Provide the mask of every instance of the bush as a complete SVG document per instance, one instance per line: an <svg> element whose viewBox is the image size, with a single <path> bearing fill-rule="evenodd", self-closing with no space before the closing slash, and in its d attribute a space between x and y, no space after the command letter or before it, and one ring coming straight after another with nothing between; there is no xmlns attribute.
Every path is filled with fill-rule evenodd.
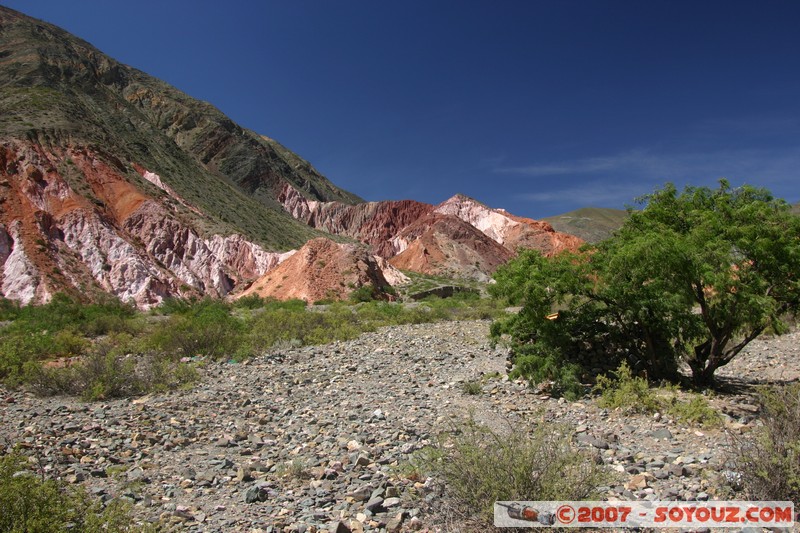
<svg viewBox="0 0 800 533"><path fill-rule="evenodd" d="M92 502L84 490L69 487L56 481L39 477L28 470L27 460L16 452L0 457L0 531L8 532L45 533L56 531L78 531L86 533L144 531L146 528L134 526L127 507L118 501L113 501L103 508L100 502Z"/></svg>
<svg viewBox="0 0 800 533"><path fill-rule="evenodd" d="M453 500L460 514L466 517L476 517L487 526L492 523L494 501L515 500L580 500L598 497L597 488L611 480L610 476L588 453L576 450L570 444L571 436L565 428L557 425L539 426L529 433L521 428L513 428L506 434L495 432L471 420L451 433L441 436L437 445L424 450L416 460L420 469L429 472L444 483L446 491Z"/></svg>
<svg viewBox="0 0 800 533"><path fill-rule="evenodd" d="M692 392L688 401L680 400L676 386L665 386L653 388L645 377L634 376L629 366L624 362L613 374L613 378L603 375L598 376L594 391L599 394L598 405L605 408L621 410L632 413L651 413L660 412L665 413L682 422L709 427L721 424L722 420L718 412L711 407L703 396Z"/></svg>
<svg viewBox="0 0 800 533"><path fill-rule="evenodd" d="M614 378L610 378L605 375L598 376L594 391L600 394L598 405L605 408L614 409L621 409L631 412L647 413L658 411L661 407L659 400L653 392L647 379L633 375L627 363L623 363L617 370L613 372Z"/></svg>
<svg viewBox="0 0 800 533"><path fill-rule="evenodd" d="M741 475L740 481L751 500L793 501L796 508L800 505L800 384L792 384L786 386L760 389L759 398L763 427L754 430L749 436L738 436L733 439L734 460L735 468Z"/></svg>
<svg viewBox="0 0 800 533"><path fill-rule="evenodd" d="M63 394L78 395L89 401L134 396L150 392L169 390L195 382L198 378L197 373L192 365L178 362L152 352L129 353L133 345L131 337L121 334L99 342L89 354L73 365L61 368L46 368L39 365L28 369L26 380L34 391L42 395Z"/></svg>
<svg viewBox="0 0 800 533"><path fill-rule="evenodd" d="M201 355L217 358L231 358L240 346L244 325L243 321L231 315L229 307L223 302L207 299L185 308L160 324L150 336L150 341L153 347L174 357L190 357Z"/></svg>
<svg viewBox="0 0 800 533"><path fill-rule="evenodd" d="M360 287L352 291L349 296L349 300L352 302L369 302L380 298L380 293L371 283Z"/></svg>
<svg viewBox="0 0 800 533"><path fill-rule="evenodd" d="M613 237L595 246L588 245L579 253L567 253L548 259L533 251L525 251L497 271L490 292L514 305L522 305L522 311L516 316L499 322L493 329L494 335L510 335L516 347L540 342L563 362L577 362L592 369L597 358L617 364L627 360L635 371L646 371L649 379L679 381L678 365L683 360L689 365L695 385L705 387L712 385L715 371L741 353L743 348L764 331L786 332L786 316L800 311L800 287L795 276L800 269L800 218L791 213L787 202L773 198L768 191L747 186L734 189L723 179L718 190L688 187L680 194L671 183L642 199L646 206L640 211L630 210L630 217Z"/></svg>
<svg viewBox="0 0 800 533"><path fill-rule="evenodd" d="M508 376L512 379L523 377L527 378L532 386L545 383L549 384L549 394L555 397L564 397L569 400L575 400L584 394L585 388L580 381L581 371L579 366L573 363L564 362L554 351L541 343L536 343L527 345L518 346L512 354L512 360L514 367Z"/></svg>

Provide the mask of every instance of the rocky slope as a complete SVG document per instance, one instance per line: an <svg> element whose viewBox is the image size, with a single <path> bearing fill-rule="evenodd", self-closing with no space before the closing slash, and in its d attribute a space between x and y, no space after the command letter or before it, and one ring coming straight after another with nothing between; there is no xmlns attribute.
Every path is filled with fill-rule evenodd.
<svg viewBox="0 0 800 533"><path fill-rule="evenodd" d="M188 531L451 531L465 531L464 524L446 515L447 501L437 480L414 476L409 464L414 452L435 441L437 435L470 416L498 430L529 425L565 424L573 430L575 445L592 451L617 477L605 490L605 498L628 500L704 500L723 494L729 462L730 433L745 434L758 424L751 394L756 383L799 379L798 333L756 341L719 374L736 386L733 392L712 396L708 401L725 416L725 427L707 429L676 423L667 416L632 415L600 409L590 397L573 403L557 400L522 383L500 378L506 367L506 353L488 345L488 322L454 322L386 328L348 342L274 352L242 364L210 363L203 368L203 382L191 390L92 404L61 397L43 398L2 390L0 443L7 448L19 443L23 452L36 457L43 474L86 486L99 497L120 496L134 503L133 511L140 519L169 521ZM466 395L461 385L468 380L481 383L480 394Z"/></svg>
<svg viewBox="0 0 800 533"><path fill-rule="evenodd" d="M256 295L273 298L285 299L296 298L311 302L327 299L345 299L355 287L369 286L373 288L377 294L392 285L401 283L406 280L403 274L370 253L366 246L361 245L336 243L328 239L321 238L311 240L289 258L260 278L243 292L240 296Z"/></svg>
<svg viewBox="0 0 800 533"><path fill-rule="evenodd" d="M145 307L158 303L166 296L212 295L224 296L243 280L257 277L279 263L286 255L267 251L238 234L202 236L183 218L184 211L176 207L181 200L176 196L174 206L155 198L126 179L125 169L110 165L87 150L71 149L61 152L23 143L8 142L0 146L0 251L2 294L25 303L47 300L50 295L60 291L78 291L83 294L107 292ZM71 172L80 173L90 193L85 195L76 192L57 168L67 164ZM156 174L143 170L150 181L161 182Z"/></svg>
<svg viewBox="0 0 800 533"><path fill-rule="evenodd" d="M557 232L547 223L515 216L499 209L493 209L475 200L462 195L456 195L437 206L411 201L390 201L345 205L338 202L311 201L287 184L280 193L279 200L289 214L311 226L333 234L346 236L371 245L377 254L387 259L398 268L436 275L447 275L486 280L495 269L514 255L519 248L535 248L548 255L567 249L575 249L584 241L574 236Z"/></svg>
<svg viewBox="0 0 800 533"><path fill-rule="evenodd" d="M579 237L588 242L595 243L608 238L623 225L628 216L625 210L605 208L583 208L544 219L558 231L565 232Z"/></svg>

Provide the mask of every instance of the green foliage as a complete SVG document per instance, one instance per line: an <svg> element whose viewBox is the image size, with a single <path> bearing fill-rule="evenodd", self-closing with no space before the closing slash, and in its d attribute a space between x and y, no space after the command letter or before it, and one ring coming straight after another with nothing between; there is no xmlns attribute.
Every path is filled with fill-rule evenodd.
<svg viewBox="0 0 800 533"><path fill-rule="evenodd" d="M65 394L78 395L89 401L132 396L154 391L165 391L195 382L199 378L193 365L172 360L156 353L139 351L136 342L127 334L118 334L98 342L86 356L70 366L48 368L38 365L29 368L26 380L31 388L42 395Z"/></svg>
<svg viewBox="0 0 800 533"><path fill-rule="evenodd" d="M689 187L680 195L672 184L644 198L645 209L633 212L615 236L578 254L563 254L549 261L534 252L525 252L498 271L491 292L511 303L524 306L519 315L496 323L491 330L495 337L510 336L515 351L526 345L541 345L534 352L552 354L556 362L585 362L588 353L614 367L626 360L636 372L644 371L650 379L678 380L678 364L683 359L690 365L695 383L703 387L712 383L715 370L735 357L747 343L767 329L784 332L786 313L796 313L800 304L800 238L800 218L790 215L787 203L773 198L767 191L746 186L732 190L724 180L718 190ZM558 310L558 319L548 321L548 315Z"/></svg>
<svg viewBox="0 0 800 533"><path fill-rule="evenodd" d="M581 500L599 496L596 492L599 486L609 481L611 476L586 453L575 449L570 444L570 435L564 428L557 425L539 426L531 432L512 427L507 433L498 433L471 420L450 433L441 436L437 445L426 449L416 457L420 470L427 471L444 482L447 491L463 514L470 517L475 515L487 525L492 523L494 501L513 500Z"/></svg>
<svg viewBox="0 0 800 533"><path fill-rule="evenodd" d="M203 299L188 307L182 308L157 327L150 337L153 347L174 357L190 357L201 355L217 358L229 358L237 351L241 343L241 337L244 327L243 321L233 316L228 305L218 300Z"/></svg>
<svg viewBox="0 0 800 533"><path fill-rule="evenodd" d="M698 394L693 394L688 401L681 401L674 395L666 400L666 405L664 409L666 413L675 419L689 424L709 427L720 426L722 423L722 418L719 412L709 405L708 401L702 396Z"/></svg>
<svg viewBox="0 0 800 533"><path fill-rule="evenodd" d="M483 388L480 382L476 381L467 381L462 384L462 389L465 394L470 395L478 395L483 392Z"/></svg>
<svg viewBox="0 0 800 533"><path fill-rule="evenodd" d="M373 285L367 284L360 287L352 291L349 296L349 300L356 303L363 302L368 302L376 300L380 297L379 293Z"/></svg>
<svg viewBox="0 0 800 533"><path fill-rule="evenodd" d="M113 501L103 508L100 502L92 502L84 490L69 487L54 480L40 478L28 470L27 459L16 453L0 456L0 531L17 533L47 533L55 531L72 531L88 533L145 531L145 528L134 526L127 506L118 501Z"/></svg>
<svg viewBox="0 0 800 533"><path fill-rule="evenodd" d="M741 475L741 482L750 499L757 500L792 501L796 506L800 505L800 383L776 387L764 388L760 391L759 398L763 427L755 429L749 438L743 436L733 439L734 460L737 470Z"/></svg>
<svg viewBox="0 0 800 533"><path fill-rule="evenodd" d="M508 376L512 379L523 377L527 378L532 386L544 383L550 383L549 393L555 397L564 397L569 400L575 400L584 394L584 387L581 383L581 369L577 364L563 362L559 355L540 343L518 346L513 358L514 367Z"/></svg>
<svg viewBox="0 0 800 533"><path fill-rule="evenodd" d="M605 408L614 409L620 408L627 411L645 413L658 411L661 405L658 399L651 389L647 379L633 375L629 366L624 362L614 373L614 379L604 375L598 376L594 391L600 394L598 405Z"/></svg>
<svg viewBox="0 0 800 533"><path fill-rule="evenodd" d="M668 386L653 388L645 377L634 376L628 364L624 363L613 373L613 378L606 375L599 375L593 390L599 395L598 404L602 408L619 409L629 413L652 413L659 412L667 414L676 420L689 424L709 427L720 425L722 420L718 412L711 407L703 396L690 392L688 401L681 400L677 386Z"/></svg>
<svg viewBox="0 0 800 533"><path fill-rule="evenodd" d="M503 312L496 302L465 296L445 300L435 299L409 305L380 301L352 304L338 302L322 308L309 309L303 300L281 301L254 297L230 304L217 300L167 300L162 306L145 316L115 301L89 305L82 305L64 296L56 296L50 304L21 308L7 301L0 302L0 313L10 322L1 326L3 334L0 338L0 377L9 386L25 385L41 394L72 394L91 400L131 396L189 385L198 379L195 366L180 359L203 357L240 359L263 353L277 347L311 345L351 339L384 326L454 319L487 318Z"/></svg>

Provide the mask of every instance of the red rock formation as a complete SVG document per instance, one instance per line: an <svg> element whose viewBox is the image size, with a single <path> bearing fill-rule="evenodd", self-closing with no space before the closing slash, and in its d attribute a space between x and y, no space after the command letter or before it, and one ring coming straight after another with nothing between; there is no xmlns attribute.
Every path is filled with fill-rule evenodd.
<svg viewBox="0 0 800 533"><path fill-rule="evenodd" d="M350 237L372 246L376 253L398 268L429 274L462 277L485 280L502 264L515 255L518 248L535 248L548 256L566 249L576 249L583 243L579 238L554 231L548 223L515 216L499 209L493 209L465 196L457 195L437 206L411 201L390 201L348 205L335 202L310 201L288 184L280 193L279 200L290 214L313 227L331 233Z"/></svg>
<svg viewBox="0 0 800 533"><path fill-rule="evenodd" d="M335 202L321 202L309 200L303 196L295 189L286 184L278 198L286 210L295 218L304 222L312 227L332 234L350 237L371 246L376 254L384 258L391 258L399 252L392 240L405 228L433 210L434 206L411 200L374 202L368 202L352 205Z"/></svg>
<svg viewBox="0 0 800 533"><path fill-rule="evenodd" d="M489 279L489 275L513 256L512 252L488 237L473 226L454 216L435 213L431 213L403 230L394 240L404 243L404 250L388 262L399 269L441 276L477 279L485 281Z"/></svg>
<svg viewBox="0 0 800 533"><path fill-rule="evenodd" d="M239 235L202 237L191 224L136 185L133 170L120 162L111 162L86 148L46 149L37 144L16 142L0 145L0 294L25 303L47 301L54 292L65 291L84 296L100 291L108 292L143 307L159 303L164 297L197 294L224 296L239 283L259 276L280 262L287 255L267 252ZM63 172L70 172L81 177L72 181L85 188L80 194L73 189ZM158 177L150 173L151 182Z"/></svg>
<svg viewBox="0 0 800 533"><path fill-rule="evenodd" d="M256 295L284 299L297 298L312 302L324 299L344 299L354 290L365 285L381 288L389 285L376 258L372 256L367 247L355 244L340 244L326 238L318 238L310 241L289 258L260 278L239 296Z"/></svg>

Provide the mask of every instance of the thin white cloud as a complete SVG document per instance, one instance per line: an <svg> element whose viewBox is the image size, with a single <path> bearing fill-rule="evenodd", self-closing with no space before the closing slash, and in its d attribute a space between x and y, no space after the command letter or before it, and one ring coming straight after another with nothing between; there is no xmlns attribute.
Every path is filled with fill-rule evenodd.
<svg viewBox="0 0 800 533"><path fill-rule="evenodd" d="M619 184L611 185L600 182L594 182L575 186L530 193L520 193L515 195L517 199L530 202L544 204L567 201L582 206L616 206L621 208L626 205L633 205L636 197L652 192L653 188L648 189L640 183L634 184Z"/></svg>
<svg viewBox="0 0 800 533"><path fill-rule="evenodd" d="M560 205L608 207L622 208L627 205L637 205L635 199L662 187L665 182L674 182L679 189L687 185L716 187L718 180L723 177L728 179L734 187L745 184L767 188L776 196L793 203L800 201L800 147L782 150L722 150L710 153L658 154L642 150L628 152L606 157L587 158L569 162L548 163L517 167L497 168L495 172L517 177L520 181L515 187L517 200L544 206Z"/></svg>
<svg viewBox="0 0 800 533"><path fill-rule="evenodd" d="M646 152L638 151L602 157L585 158L576 160L552 163L536 164L517 167L503 167L495 168L493 172L504 174L516 174L536 177L575 174L591 174L605 171L624 170L632 170L653 163Z"/></svg>
<svg viewBox="0 0 800 533"><path fill-rule="evenodd" d="M524 166L495 168L494 173L537 178L573 178L570 184L558 190L531 193L526 197L532 201L541 201L573 194L588 198L614 200L626 194L628 199L647 193L668 180L677 184L712 185L721 177L727 178L735 185L746 183L771 189L774 194L795 202L800 194L800 146L783 149L720 150L703 153L662 154L644 150L634 150L609 156L578 159L572 161L540 163ZM575 181L589 182L588 186L574 186ZM585 189L592 192L584 194Z"/></svg>

